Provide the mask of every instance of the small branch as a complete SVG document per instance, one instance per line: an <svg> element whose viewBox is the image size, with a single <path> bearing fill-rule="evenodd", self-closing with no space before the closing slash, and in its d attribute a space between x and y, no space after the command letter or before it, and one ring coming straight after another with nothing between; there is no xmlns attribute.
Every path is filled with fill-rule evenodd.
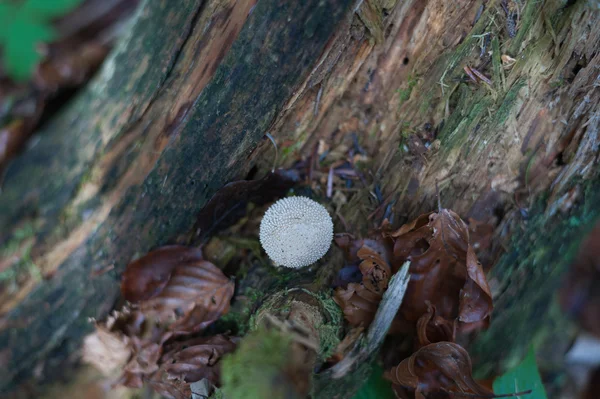
<svg viewBox="0 0 600 399"><path fill-rule="evenodd" d="M275 157L273 165L271 172L274 173L275 170L277 166L278 154L278 147L274 139L270 133L266 133L265 136L271 141L275 148Z"/></svg>
<svg viewBox="0 0 600 399"><path fill-rule="evenodd" d="M342 378L351 372L355 365L362 363L371 357L372 354L377 352L383 341L401 305L410 279L409 270L410 262L405 262L398 272L393 276L379 306L374 319L368 331L367 335L361 334L351 351L338 363L330 369L326 371L332 378L337 379Z"/></svg>

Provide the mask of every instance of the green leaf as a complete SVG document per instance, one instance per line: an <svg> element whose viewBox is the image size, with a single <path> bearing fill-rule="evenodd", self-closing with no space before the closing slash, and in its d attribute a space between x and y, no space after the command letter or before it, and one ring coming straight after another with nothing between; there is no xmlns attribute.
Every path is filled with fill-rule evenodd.
<svg viewBox="0 0 600 399"><path fill-rule="evenodd" d="M27 0L23 2L12 4L4 2L0 3L0 42L5 70L14 80L25 80L30 77L36 65L41 61L42 57L37 48L38 44L50 42L56 38L56 34L50 23L52 19L62 16L81 4L84 0Z"/></svg>
<svg viewBox="0 0 600 399"><path fill-rule="evenodd" d="M71 11L83 2L83 0L26 0L21 9L23 13L31 16L35 16L36 18L49 20L50 19L59 17L64 15Z"/></svg>
<svg viewBox="0 0 600 399"><path fill-rule="evenodd" d="M12 4L0 3L0 42L4 42L9 35L11 23L14 18L14 16L17 12L17 10Z"/></svg>
<svg viewBox="0 0 600 399"><path fill-rule="evenodd" d="M366 382L354 396L353 399L394 399L395 397L391 387L391 382L383 378L383 371L380 366L375 365L369 378Z"/></svg>
<svg viewBox="0 0 600 399"><path fill-rule="evenodd" d="M522 397L528 399L547 399L546 393L538 369L533 348L531 348L523 361L517 366L500 377L495 379L493 385L493 390L496 395L505 394L509 394L526 391L532 389L531 394Z"/></svg>
<svg viewBox="0 0 600 399"><path fill-rule="evenodd" d="M35 67L40 61L42 56L37 49L37 45L53 40L55 36L54 31L51 26L45 24L37 21L28 19L26 15L18 12L15 16L10 26L8 34L3 40L4 44L3 55L5 67L10 76L17 80L24 80L30 77Z"/></svg>

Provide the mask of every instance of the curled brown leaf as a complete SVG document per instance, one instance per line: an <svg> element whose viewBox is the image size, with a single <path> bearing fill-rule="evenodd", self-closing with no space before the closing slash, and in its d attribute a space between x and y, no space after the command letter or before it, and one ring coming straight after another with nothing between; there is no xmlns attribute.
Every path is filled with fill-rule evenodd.
<svg viewBox="0 0 600 399"><path fill-rule="evenodd" d="M335 302L339 305L343 312L345 319L353 326L360 326L358 325L368 326L373 320L379 304L381 300L381 295L370 291L361 283L349 283L346 289L339 288L335 291L334 298Z"/></svg>
<svg viewBox="0 0 600 399"><path fill-rule="evenodd" d="M234 284L216 266L209 262L201 260L189 263L180 264L173 270L168 282L159 294L150 299L140 303L140 309L144 314L151 315L161 322L171 323L169 328L175 335L188 334L200 331L215 321L229 310L230 302L234 292Z"/></svg>
<svg viewBox="0 0 600 399"><path fill-rule="evenodd" d="M189 262L202 260L202 251L197 248L174 245L159 248L134 261L129 263L122 277L121 286L121 292L124 298L130 302L135 303L149 299L159 294L166 285L172 272L176 266Z"/></svg>
<svg viewBox="0 0 600 399"><path fill-rule="evenodd" d="M450 210L442 209L437 213L422 215L410 223L403 226L397 231L383 233L394 241L392 266L394 270L407 259L411 261L410 271L411 279L400 312L401 317L406 325L413 325L422 316L428 312L428 302L436 308L436 315L449 321L458 319L462 324L461 331L469 330L487 325L493 307L491 294L483 271L470 245L467 226L457 214Z"/></svg>
<svg viewBox="0 0 600 399"><path fill-rule="evenodd" d="M236 340L223 335L182 340L182 337L199 332L228 311L234 291L234 284L213 264L204 260L200 249L180 246L170 246L160 248L129 264L124 274L121 287L123 296L133 304L110 316L104 324L98 326L93 343L101 342L109 350L116 348L124 352L118 359L122 373L119 384L140 389L145 382L163 396L176 399L187 398L191 395L189 383L205 379L217 384L219 377L217 364L222 355L235 350ZM101 361L107 363L108 356L96 356L96 362Z"/></svg>
<svg viewBox="0 0 600 399"><path fill-rule="evenodd" d="M221 335L216 336L195 338L174 344L170 349L163 357L164 369L171 378L177 378L187 382L194 382L205 378L215 385L219 380L219 370L217 366L222 356L233 351L236 347L237 339Z"/></svg>
<svg viewBox="0 0 600 399"><path fill-rule="evenodd" d="M363 285L370 291L382 295L387 288L391 275L391 271L385 247L379 242L371 240L364 240L363 246L358 250L357 255L362 261L358 267L363 275Z"/></svg>
<svg viewBox="0 0 600 399"><path fill-rule="evenodd" d="M121 286L122 295L135 305L144 316L149 317L160 323L169 325L169 330L176 335L183 335L200 331L215 321L229 310L229 304L234 292L234 284L213 264L202 259L202 251L198 248L179 246L166 246L153 251L128 265L124 273Z"/></svg>
<svg viewBox="0 0 600 399"><path fill-rule="evenodd" d="M451 342L438 342L423 347L404 360L397 366L388 371L385 375L393 384L414 390L416 399L425 399L425 395L430 393L465 394L480 395L484 397L493 397L493 392L478 384L472 377L472 367L470 357L466 350L459 345Z"/></svg>
<svg viewBox="0 0 600 399"><path fill-rule="evenodd" d="M419 346L425 346L431 344L432 342L449 341L454 342L456 330L456 322L451 322L437 315L436 312L435 307L428 303L428 312L420 317L417 322L417 337Z"/></svg>
<svg viewBox="0 0 600 399"><path fill-rule="evenodd" d="M347 321L353 326L368 326L372 321L391 277L391 270L388 261L389 257L387 249L383 242L368 239L362 240L343 242L347 248L360 248L356 250L356 257L361 261L359 268L363 276L361 283L349 283L346 288L337 288L334 295L334 299L341 308Z"/></svg>

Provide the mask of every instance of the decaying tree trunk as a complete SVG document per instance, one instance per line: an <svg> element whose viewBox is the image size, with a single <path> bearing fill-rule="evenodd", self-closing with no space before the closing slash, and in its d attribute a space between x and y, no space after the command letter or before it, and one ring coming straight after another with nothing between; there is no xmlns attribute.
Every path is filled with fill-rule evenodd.
<svg viewBox="0 0 600 399"><path fill-rule="evenodd" d="M368 198L356 195L345 205L341 199L338 212L355 235L379 224L388 207L399 222L435 208L436 182L444 205L472 222L496 225L492 244L480 251L497 256L487 259L497 307L490 330L476 339L470 350L484 373L496 372L520 357L533 341L538 345L569 338L565 322L553 305L560 279L583 237L599 217L600 187L597 171L599 138L600 13L591 1L412 0L242 1L217 0L164 2L149 0L141 6L129 32L88 89L42 131L37 142L9 167L0 197L0 238L3 242L0 341L0 392L11 389L24 376L47 373L74 353L89 328L88 317L102 318L117 300L119 275L130 260L161 244L189 242L197 213L224 183L244 176L254 163L260 171L272 168L271 143L259 140L268 132L276 139L283 154L314 154L320 141L334 148L354 133L370 158L366 160L371 188L379 187L385 200L366 209Z"/></svg>
<svg viewBox="0 0 600 399"><path fill-rule="evenodd" d="M214 192L228 181L245 174L250 153L310 71L351 4L350 0L288 2L272 1L189 1L147 1L141 6L128 36L123 40L93 83L41 134L38 142L8 169L0 202L0 224L3 240L20 249L27 245L30 259L45 279L41 280L33 273L15 279L17 285L4 284L1 302L3 316L0 337L2 372L0 390L9 389L20 375L49 372L76 349L89 328L88 317L102 317L113 305L119 290L117 279L129 260L155 246L174 241L194 225L195 216ZM13 233L27 226L31 233L24 238Z"/></svg>

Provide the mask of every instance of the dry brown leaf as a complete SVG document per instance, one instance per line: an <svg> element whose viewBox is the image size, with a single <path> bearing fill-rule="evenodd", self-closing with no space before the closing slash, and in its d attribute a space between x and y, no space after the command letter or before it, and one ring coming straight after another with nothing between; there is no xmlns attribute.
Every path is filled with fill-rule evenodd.
<svg viewBox="0 0 600 399"><path fill-rule="evenodd" d="M96 325L96 331L85 337L83 347L83 361L95 367L99 370L106 376L118 375L123 367L128 361L132 353L129 343L129 339L124 335L109 331L109 329L102 325Z"/></svg>
<svg viewBox="0 0 600 399"><path fill-rule="evenodd" d="M197 248L174 245L172 246L165 246L150 252L144 256L128 264L121 281L121 292L124 298L130 302L135 303L149 299L159 294L166 285L172 272L179 264L202 260L202 251Z"/></svg>
<svg viewBox="0 0 600 399"><path fill-rule="evenodd" d="M467 271L467 279L460 293L459 310L459 316L458 320L463 323L472 325L461 329L464 331L478 324L485 328L489 323L489 319L493 306L492 295L481 265L478 261L474 251L469 244L467 251L466 265Z"/></svg>
<svg viewBox="0 0 600 399"><path fill-rule="evenodd" d="M455 342L456 324L436 315L435 307L428 303L428 312L420 317L417 322L417 338L420 347L428 345L434 342L448 341Z"/></svg>
<svg viewBox="0 0 600 399"><path fill-rule="evenodd" d="M192 395L191 389L189 384L179 379L171 379L168 375L162 368L150 378L145 380L151 388L165 398L174 399L189 399Z"/></svg>
<svg viewBox="0 0 600 399"><path fill-rule="evenodd" d="M372 322L381 299L381 295L372 292L366 289L362 283L349 283L346 289L339 288L335 291L334 298L335 302L339 305L343 312L346 320L353 326L357 326L362 325L366 327Z"/></svg>
<svg viewBox="0 0 600 399"><path fill-rule="evenodd" d="M401 316L407 325L413 325L422 316L428 312L428 303L434 306L438 316L450 321L457 319L462 323L459 330L464 331L487 325L492 309L492 298L486 278L473 250L470 246L467 226L454 211L442 209L437 213L423 215L394 232L383 233L394 240L392 267L395 271L406 259L411 261L410 271L411 277L407 292L400 311Z"/></svg>
<svg viewBox="0 0 600 399"><path fill-rule="evenodd" d="M238 339L229 337L222 335L207 337L202 337L175 343L163 357L162 362L166 363L162 366L170 378L176 378L188 382L194 382L205 378L215 385L219 380L219 370L217 365L222 356L233 351L236 347Z"/></svg>
<svg viewBox="0 0 600 399"><path fill-rule="evenodd" d="M176 335L190 334L202 330L229 311L229 304L234 292L234 284L213 264L202 259L201 249L181 246L166 246L153 251L128 265L124 273L121 288L123 296L138 307L143 315L164 324L168 324L170 330Z"/></svg>
<svg viewBox="0 0 600 399"><path fill-rule="evenodd" d="M124 367L124 371L127 373L142 375L148 375L153 373L158 370L159 366L157 365L162 354L162 346L153 342L142 342L136 350L133 357L129 363Z"/></svg>
<svg viewBox="0 0 600 399"><path fill-rule="evenodd" d="M227 278L216 266L207 261L196 261L192 263L180 264L174 269L166 285L159 295L140 303L140 309L144 314L151 315L161 322L171 323L169 329L176 335L188 334L200 331L215 321L229 310L230 302L234 292L234 283Z"/></svg>
<svg viewBox="0 0 600 399"><path fill-rule="evenodd" d="M127 355L118 358L122 373L119 383L129 387L140 388L145 382L162 395L171 398L188 398L191 394L189 383L205 378L217 383L219 377L216 365L222 355L235 349L236 339L223 336L207 337L176 341L181 336L199 332L228 311L235 286L214 264L204 260L200 249L177 246L171 246L158 249L129 264L124 274L121 288L124 296L134 304L111 315L103 325L97 326L96 343L101 338L108 343L103 346L126 350ZM101 362L105 357L96 356L90 362Z"/></svg>
<svg viewBox="0 0 600 399"><path fill-rule="evenodd" d="M382 243L371 240L364 240L363 246L358 250L357 255L362 261L358 267L363 275L363 284L369 291L383 295L383 292L387 289L391 274L387 252Z"/></svg>
<svg viewBox="0 0 600 399"><path fill-rule="evenodd" d="M352 328L340 342L335 349L334 353L326 360L327 367L335 364L342 360L346 355L354 346L356 342L364 332L364 327L361 326Z"/></svg>
<svg viewBox="0 0 600 399"><path fill-rule="evenodd" d="M359 268L363 276L361 283L349 283L346 288L337 288L334 295L334 299L341 308L347 321L353 326L367 326L372 322L384 292L387 288L391 275L391 270L388 261L389 257L388 252L383 242L372 240L358 240L353 242L349 241L343 244L349 248L356 248L360 242L361 245L357 251L356 256L361 261Z"/></svg>
<svg viewBox="0 0 600 399"><path fill-rule="evenodd" d="M386 372L385 376L396 385L414 390L416 399L426 399L426 394L435 393L448 393L451 398L453 393L480 395L484 397L493 397L493 392L478 384L472 377L472 367L470 358L466 350L457 344L449 342L439 342L425 346L403 361L397 366Z"/></svg>

